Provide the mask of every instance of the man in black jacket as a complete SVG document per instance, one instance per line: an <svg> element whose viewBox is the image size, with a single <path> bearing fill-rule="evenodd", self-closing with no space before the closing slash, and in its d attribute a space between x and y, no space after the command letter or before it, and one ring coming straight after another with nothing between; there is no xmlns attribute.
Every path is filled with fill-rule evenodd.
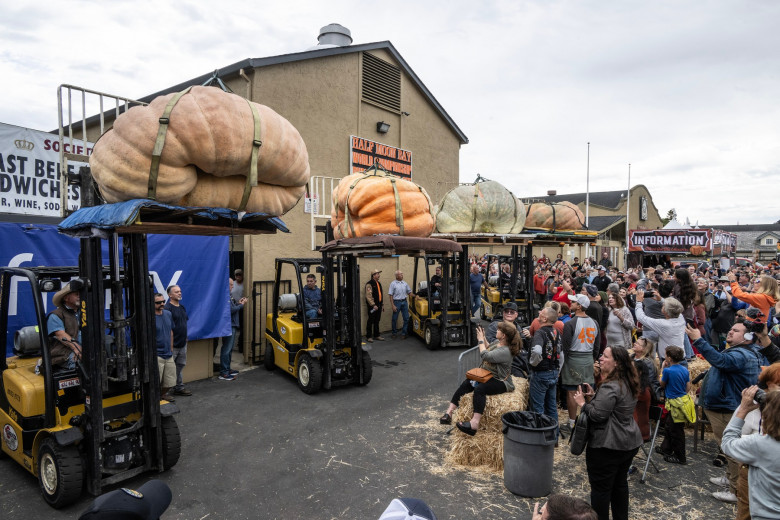
<svg viewBox="0 0 780 520"><path fill-rule="evenodd" d="M379 341L384 341L384 338L380 335L379 328L384 298L382 286L379 281L381 270L375 269L372 272L371 278L365 285L365 295L367 307L367 321L366 334L367 342L371 343L375 339Z"/></svg>

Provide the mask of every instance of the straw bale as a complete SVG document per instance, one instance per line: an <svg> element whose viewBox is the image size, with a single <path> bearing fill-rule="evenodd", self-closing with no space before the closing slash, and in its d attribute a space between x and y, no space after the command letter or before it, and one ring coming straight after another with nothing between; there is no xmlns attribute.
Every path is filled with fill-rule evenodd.
<svg viewBox="0 0 780 520"><path fill-rule="evenodd" d="M693 360L689 361L688 366L691 381L703 372L707 370L711 367L710 363L703 358L697 356ZM694 391L700 387L701 381L695 385L692 385L692 391Z"/></svg>
<svg viewBox="0 0 780 520"><path fill-rule="evenodd" d="M501 417L508 412L526 410L529 400L529 384L527 379L514 376L515 391L508 392L487 397L485 412L480 422L479 432L488 431L501 431L502 427ZM460 422L470 420L473 414L473 394L469 393L463 396L460 401L459 406L455 411L453 417L454 422Z"/></svg>
<svg viewBox="0 0 780 520"><path fill-rule="evenodd" d="M450 447L445 456L446 463L456 466L467 466L471 468L485 466L492 471L503 471L503 446L504 436L502 432L503 426L501 418L505 413L516 411L522 411L527 408L529 397L529 384L526 379L515 377L514 383L516 387L514 391L487 397L485 412L481 419L477 435L472 437L455 430L454 434L450 436ZM469 421L473 414L473 394L466 394L461 400L453 416L453 422Z"/></svg>
<svg viewBox="0 0 780 520"><path fill-rule="evenodd" d="M452 435L450 449L445 455L445 461L454 466L466 466L472 468L480 466L484 466L493 471L503 471L503 450L504 436L502 432L483 432L480 427L480 432L474 437L463 434Z"/></svg>

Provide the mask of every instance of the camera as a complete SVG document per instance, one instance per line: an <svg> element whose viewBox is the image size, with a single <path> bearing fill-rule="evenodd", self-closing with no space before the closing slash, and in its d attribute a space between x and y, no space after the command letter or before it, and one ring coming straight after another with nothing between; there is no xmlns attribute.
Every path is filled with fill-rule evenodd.
<svg viewBox="0 0 780 520"><path fill-rule="evenodd" d="M764 389L758 388L754 396L754 400L759 406L759 407L763 409L764 404L765 406L766 398L766 393Z"/></svg>

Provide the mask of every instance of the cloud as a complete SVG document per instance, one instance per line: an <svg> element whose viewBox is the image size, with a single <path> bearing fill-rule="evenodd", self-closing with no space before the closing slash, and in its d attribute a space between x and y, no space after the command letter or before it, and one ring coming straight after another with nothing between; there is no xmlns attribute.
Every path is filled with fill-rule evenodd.
<svg viewBox="0 0 780 520"><path fill-rule="evenodd" d="M520 197L557 189L559 193L585 191L589 141L591 191L625 189L630 162L632 184L646 184L662 214L674 206L681 215L702 221L764 222L777 220L773 192L755 187L772 183L778 172L780 107L775 99L780 87L780 33L775 26L780 16L780 2L758 0L747 5L724 0L688 1L510 0L370 3L346 0L267 3L245 0L225 0L211 4L189 0L173 3L150 0L85 1L11 4L0 21L0 59L4 72L4 102L0 108L0 122L47 130L56 127L56 88L64 82L136 99L244 59L302 51L316 44L318 29L334 21L350 28L356 44L389 39L471 141L460 150L460 178L471 182L478 173L503 183Z"/></svg>

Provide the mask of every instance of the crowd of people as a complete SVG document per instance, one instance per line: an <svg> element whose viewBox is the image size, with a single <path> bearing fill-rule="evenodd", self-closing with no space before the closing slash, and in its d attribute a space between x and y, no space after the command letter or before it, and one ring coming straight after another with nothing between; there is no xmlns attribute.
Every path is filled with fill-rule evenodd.
<svg viewBox="0 0 780 520"><path fill-rule="evenodd" d="M591 505L599 519L628 519L629 503L627 478L638 447L650 439L649 414L650 406L663 406L664 440L656 449L667 463L687 465L684 424L697 421L695 406L699 404L725 457L725 475L708 479L718 489L711 494L716 499L738 505L737 519L780 518L780 391L780 265L732 266L726 270L700 263L675 268L669 265L616 269L606 253L597 262L594 258L568 263L561 256L534 258L534 274L529 283L539 315L525 328L517 320L515 303L500 320L499 331L512 323L524 340L509 377L505 372L511 361L503 358L497 371L492 350L508 351L506 331L480 347L484 367L507 388L512 377L529 377L529 409L558 419L558 395L568 410L568 421L560 425L561 435L571 434L578 413L587 415L589 424L586 464L591 491ZM456 392L440 422L448 423L464 392L480 394L480 414L484 412L485 384L466 380ZM691 394L692 385L688 365L696 355L710 363L694 403ZM487 263L487 256L472 259L472 274L502 273L504 266ZM468 435L477 434L478 419L457 426Z"/></svg>

